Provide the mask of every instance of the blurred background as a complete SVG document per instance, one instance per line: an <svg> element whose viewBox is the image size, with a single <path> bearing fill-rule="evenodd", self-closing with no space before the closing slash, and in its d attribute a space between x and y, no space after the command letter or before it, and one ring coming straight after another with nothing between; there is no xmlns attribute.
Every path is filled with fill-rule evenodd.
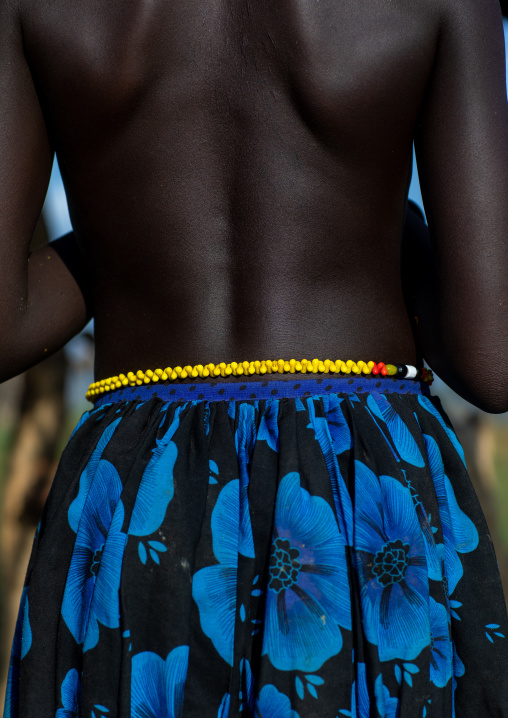
<svg viewBox="0 0 508 718"><path fill-rule="evenodd" d="M7 669L18 606L34 533L55 472L58 459L79 416L91 406L85 399L85 392L93 376L93 322L76 337L59 353L15 379L0 385L0 711L3 704ZM508 600L508 414L495 416L484 413L467 403L436 378L433 389L441 398L464 448L470 475L483 508L495 546L505 592ZM72 230L63 184L56 160L45 204L33 240L34 249ZM415 160L413 158L413 175L409 197L423 209ZM501 0L504 19L505 45L508 46L508 0Z"/></svg>

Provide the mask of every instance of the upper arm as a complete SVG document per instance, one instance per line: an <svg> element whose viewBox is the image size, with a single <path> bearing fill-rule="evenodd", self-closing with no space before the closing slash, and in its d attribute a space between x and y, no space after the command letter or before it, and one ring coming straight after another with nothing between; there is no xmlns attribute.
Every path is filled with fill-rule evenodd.
<svg viewBox="0 0 508 718"><path fill-rule="evenodd" d="M17 8L11 0L0 0L0 304L3 314L9 312L13 302L19 300L19 288L26 281L28 252L30 241L44 201L51 169L52 153L40 105L23 49L22 32Z"/></svg>
<svg viewBox="0 0 508 718"><path fill-rule="evenodd" d="M419 172L435 262L439 321L447 358L475 394L494 392L496 387L508 393L508 374L496 367L498 379L489 372L498 361L504 361L508 348L508 112L506 93L504 41L498 0L443 0L441 6L441 25L435 62L424 100L415 139ZM484 377L476 380L472 371Z"/></svg>
<svg viewBox="0 0 508 718"><path fill-rule="evenodd" d="M22 31L17 9L13 4L14 0L0 0L0 382L28 368L60 348L83 327L87 319L87 309L84 295L79 283L79 272L74 271L70 258L80 255L72 234L56 247L45 247L35 251L29 263L29 249L32 237L47 191L53 156L43 115L29 67L23 50Z"/></svg>
<svg viewBox="0 0 508 718"><path fill-rule="evenodd" d="M445 0L435 63L426 93L416 134L417 156L427 214L437 239L446 236L456 247L457 239L454 227L464 229L474 223L467 235L477 230L483 234L486 220L491 224L506 221L508 214L508 114L506 95L504 38L498 0ZM490 220L477 210L491 208Z"/></svg>

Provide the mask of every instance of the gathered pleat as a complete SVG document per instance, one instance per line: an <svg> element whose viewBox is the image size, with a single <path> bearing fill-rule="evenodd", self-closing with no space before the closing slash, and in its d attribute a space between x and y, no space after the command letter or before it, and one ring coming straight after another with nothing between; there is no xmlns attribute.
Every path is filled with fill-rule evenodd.
<svg viewBox="0 0 508 718"><path fill-rule="evenodd" d="M259 399L166 401L156 395L149 399L110 401L84 415L65 449L34 543L13 646L4 718L247 718L449 718L508 717L508 623L496 562L485 522L466 471L463 451L438 400L421 393L344 392L288 396Z"/></svg>

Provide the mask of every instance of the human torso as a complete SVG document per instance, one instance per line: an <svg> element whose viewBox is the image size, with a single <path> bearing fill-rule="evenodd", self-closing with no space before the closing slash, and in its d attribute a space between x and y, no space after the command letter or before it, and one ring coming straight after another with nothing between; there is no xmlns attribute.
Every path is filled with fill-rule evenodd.
<svg viewBox="0 0 508 718"><path fill-rule="evenodd" d="M81 2L29 0L23 11L23 37L49 132L60 161L76 235L91 260L95 297L96 369L98 377L153 366L277 358L337 358L415 363L414 341L401 290L400 243L411 164L412 135L435 55L439 19L433 2L398 0L245 0L201 2L194 0L85 0Z"/></svg>

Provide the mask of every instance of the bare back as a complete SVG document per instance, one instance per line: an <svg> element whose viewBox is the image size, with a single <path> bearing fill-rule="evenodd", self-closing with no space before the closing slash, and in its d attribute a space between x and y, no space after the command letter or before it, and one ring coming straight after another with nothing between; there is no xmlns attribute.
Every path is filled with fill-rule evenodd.
<svg viewBox="0 0 508 718"><path fill-rule="evenodd" d="M51 147L57 152L69 200L74 230L92 268L97 351L96 368L99 377L147 366L284 357L333 357L415 362L415 340L401 290L400 246L411 163L412 141L420 126L434 122L440 111L428 107L443 101L438 56L443 51L443 26L459 0L291 0L262 1L86 0L71 4L68 0L22 0L19 12L25 54ZM450 143L446 135L422 144L422 171L428 158ZM441 210L437 194L428 190L430 223ZM458 199L456 212L469 200ZM483 33L492 31L488 18Z"/></svg>
<svg viewBox="0 0 508 718"><path fill-rule="evenodd" d="M281 2L169 2L138 0L105 3L89 0L69 8L68 0L44 4L34 0L23 26L27 53L67 187L75 231L94 259L96 290L97 367L100 376L151 365L272 357L375 357L414 363L414 344L402 297L399 256L414 126L435 53L437 27L424 3L363 2L288 0Z"/></svg>

